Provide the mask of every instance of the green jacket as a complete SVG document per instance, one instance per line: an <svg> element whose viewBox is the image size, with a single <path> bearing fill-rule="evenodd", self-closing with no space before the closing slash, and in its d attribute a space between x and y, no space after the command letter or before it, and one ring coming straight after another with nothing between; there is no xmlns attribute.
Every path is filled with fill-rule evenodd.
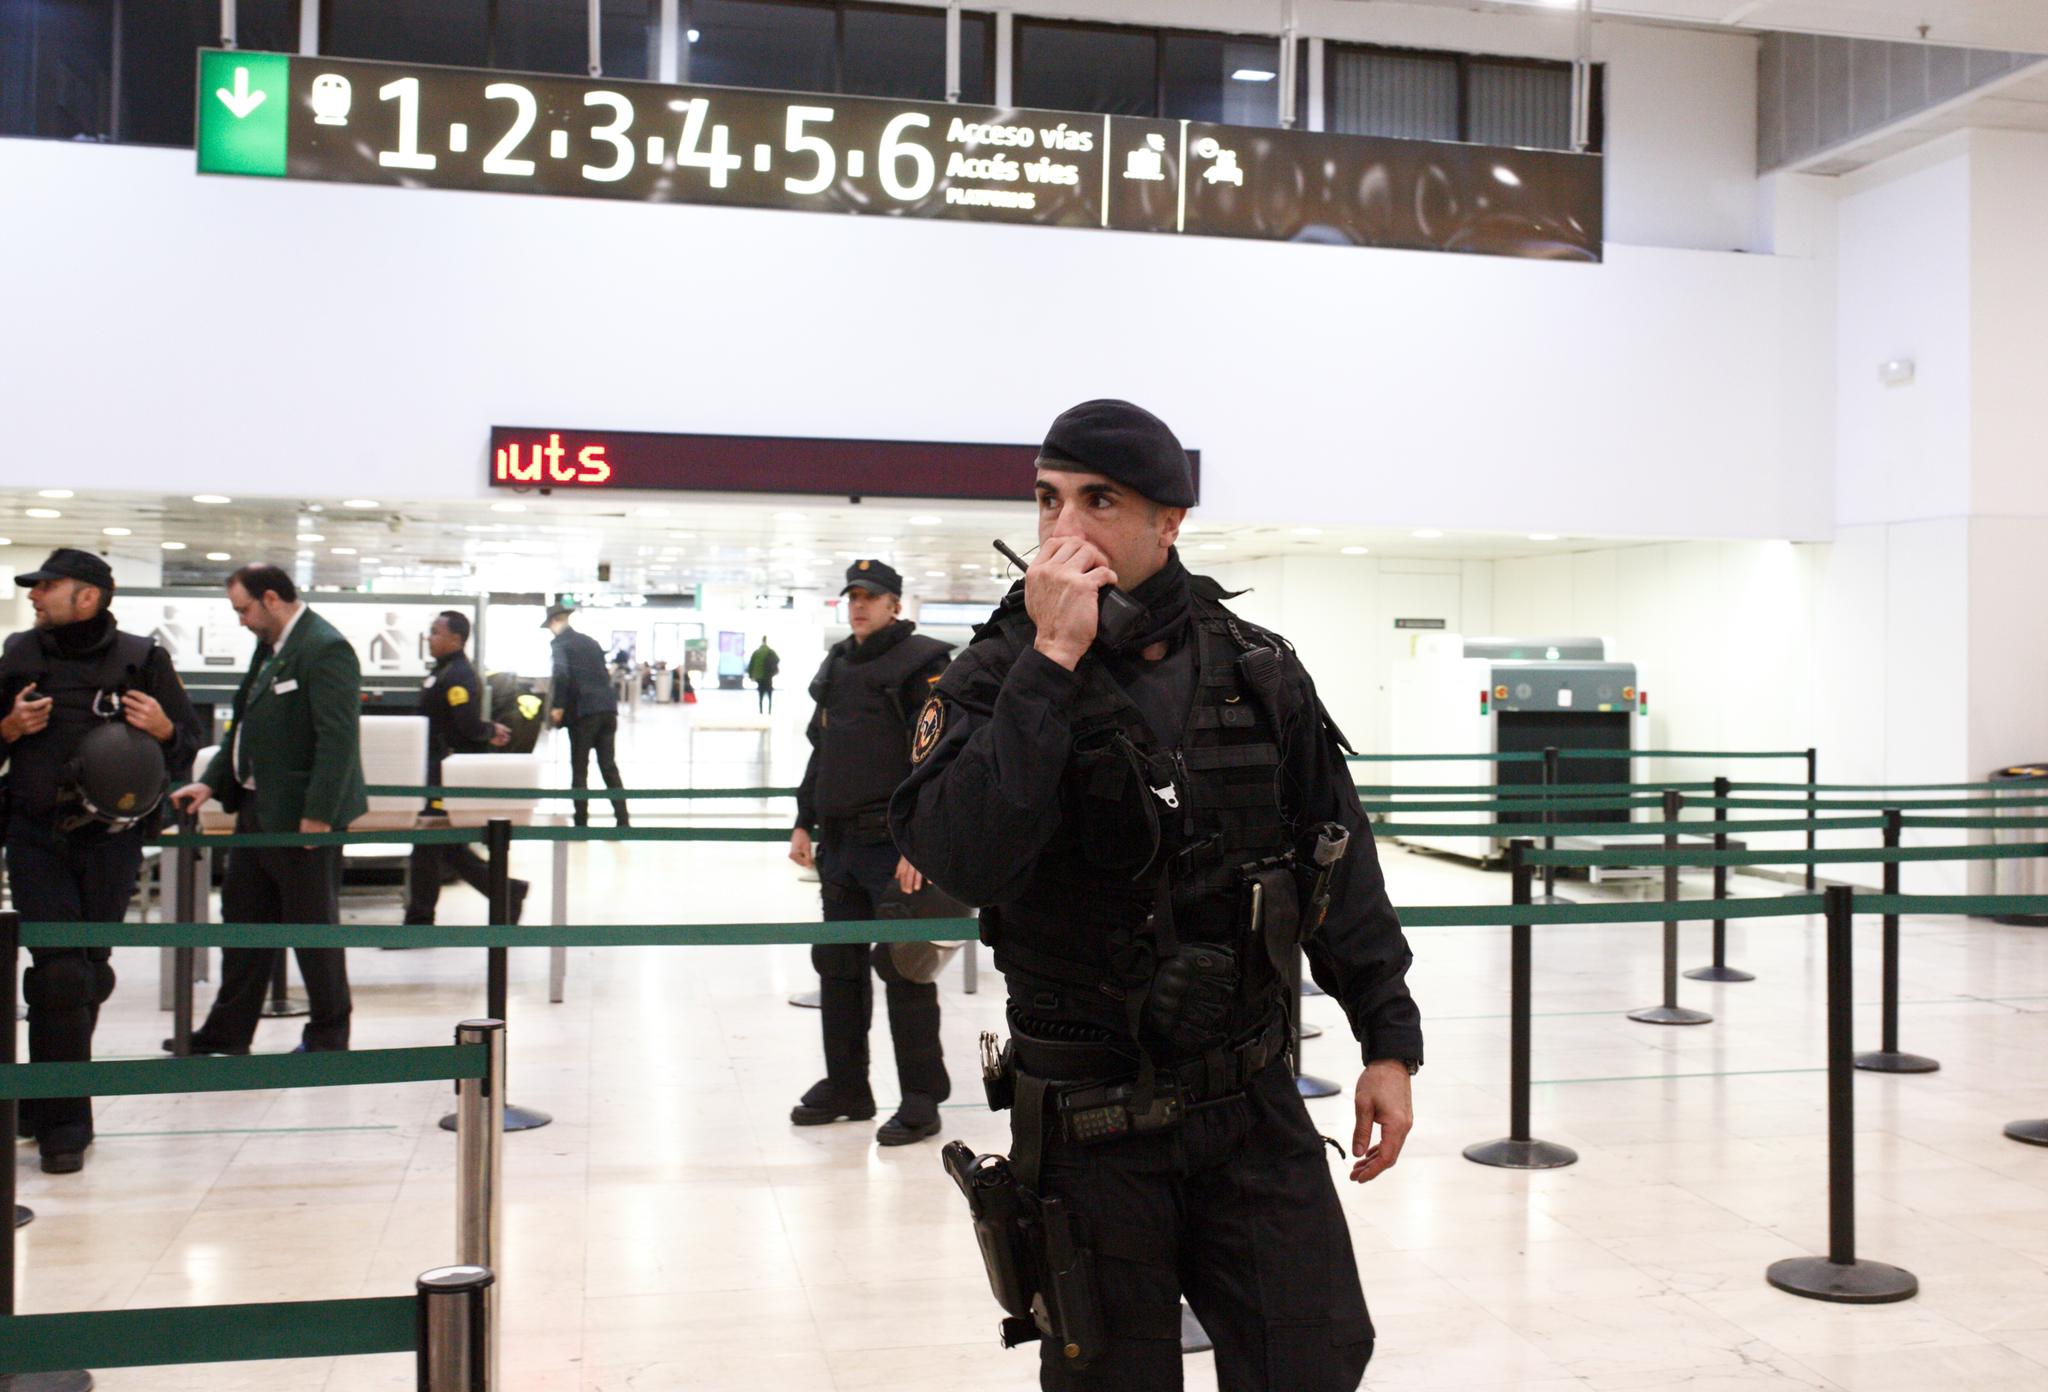
<svg viewBox="0 0 2048 1392"><path fill-rule="evenodd" d="M237 812L249 796L233 768L239 734L242 769L255 777L254 803L259 831L297 831L301 819L310 818L342 830L368 810L360 759L361 670L351 642L310 608L300 616L275 658L267 645L260 645L233 704L233 723L222 746L202 776L228 810Z"/></svg>

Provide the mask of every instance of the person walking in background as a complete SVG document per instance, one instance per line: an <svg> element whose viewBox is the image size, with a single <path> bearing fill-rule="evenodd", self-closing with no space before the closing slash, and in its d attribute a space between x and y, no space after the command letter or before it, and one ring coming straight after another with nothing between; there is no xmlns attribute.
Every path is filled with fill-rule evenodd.
<svg viewBox="0 0 2048 1392"><path fill-rule="evenodd" d="M227 581L227 596L242 624L259 640L249 671L234 700L231 732L199 779L173 793L174 803L190 814L215 797L236 816L237 833L342 831L368 809L360 759L361 667L349 639L303 603L293 578L275 565L251 564L238 569ZM221 909L228 923L337 924L342 855L338 845L235 848L229 852ZM249 1051L281 948L224 948L221 985L207 1020L190 1036L193 1053L245 1054ZM344 948L296 948L311 1007L299 1051L335 1051L349 1048L351 1003Z"/></svg>
<svg viewBox="0 0 2048 1392"><path fill-rule="evenodd" d="M750 656L746 675L755 682L757 689L757 712L773 714L774 683L779 670L779 657L764 634L758 647Z"/></svg>
<svg viewBox="0 0 2048 1392"><path fill-rule="evenodd" d="M550 688L551 720L569 731L572 787L580 791L588 787L588 764L593 751L606 786L617 791L624 787L616 762L617 701L607 670L604 651L596 640L570 627L571 609L560 604L549 606L543 625L553 633L553 664ZM617 827L630 825L627 804L623 797L611 798ZM577 799L574 811L574 825L588 825L589 801Z"/></svg>

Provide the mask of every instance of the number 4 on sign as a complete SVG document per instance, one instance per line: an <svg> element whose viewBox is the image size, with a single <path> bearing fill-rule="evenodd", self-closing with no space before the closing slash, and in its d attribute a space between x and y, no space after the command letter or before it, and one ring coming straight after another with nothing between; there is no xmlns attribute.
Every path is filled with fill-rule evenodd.
<svg viewBox="0 0 2048 1392"><path fill-rule="evenodd" d="M698 98L681 103L684 118L675 154L675 165L680 168L696 167L707 171L711 188L726 188L730 172L740 167L744 159L729 152L729 127L723 124L713 125L710 150L699 149L708 110L708 99Z"/></svg>

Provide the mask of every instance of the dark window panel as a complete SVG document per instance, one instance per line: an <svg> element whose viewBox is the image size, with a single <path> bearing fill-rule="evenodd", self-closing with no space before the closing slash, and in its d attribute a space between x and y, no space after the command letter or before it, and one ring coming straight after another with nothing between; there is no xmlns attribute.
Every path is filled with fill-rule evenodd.
<svg viewBox="0 0 2048 1392"><path fill-rule="evenodd" d="M1158 37L1154 31L1029 21L1020 17L1015 21L1013 91L1017 104L1024 107L1146 116L1158 115Z"/></svg>
<svg viewBox="0 0 2048 1392"><path fill-rule="evenodd" d="M8 0L0 5L0 134L64 139L107 138L112 131L113 67L113 0Z"/></svg>
<svg viewBox="0 0 2048 1392"><path fill-rule="evenodd" d="M339 57L476 67L490 67L489 0L406 0L402 4L387 0L321 0L322 53Z"/></svg>
<svg viewBox="0 0 2048 1392"><path fill-rule="evenodd" d="M942 10L909 11L848 6L842 13L841 90L847 94L941 102L946 97L946 19Z"/></svg>
<svg viewBox="0 0 2048 1392"><path fill-rule="evenodd" d="M1413 54L1326 44L1325 122L1330 132L1428 140L1457 140L1459 136L1459 64L1454 55Z"/></svg>
<svg viewBox="0 0 2048 1392"><path fill-rule="evenodd" d="M1279 124L1277 87L1280 63L1279 44L1274 40L1231 36L1168 33L1161 40L1162 115L1169 118L1272 128ZM1270 74L1264 79L1235 77L1238 72Z"/></svg>
<svg viewBox="0 0 2048 1392"><path fill-rule="evenodd" d="M601 10L601 47L603 72L606 76L637 80L654 78L658 75L660 0L604 0Z"/></svg>
<svg viewBox="0 0 2048 1392"><path fill-rule="evenodd" d="M586 75L588 70L588 21L586 0L497 0L491 40L491 66L504 70Z"/></svg>
<svg viewBox="0 0 2048 1392"><path fill-rule="evenodd" d="M1476 60L1468 64L1468 138L1475 143L1565 150L1570 148L1572 121L1572 74L1570 68L1546 65L1490 63Z"/></svg>
<svg viewBox="0 0 2048 1392"><path fill-rule="evenodd" d="M994 102L993 72L994 26L988 16L963 13L961 23L961 101L966 104L989 106Z"/></svg>
<svg viewBox="0 0 2048 1392"><path fill-rule="evenodd" d="M807 92L830 92L836 89L836 14L826 5L769 3L764 0L689 0L687 25L698 37L690 46L688 77L689 82Z"/></svg>
<svg viewBox="0 0 2048 1392"><path fill-rule="evenodd" d="M237 45L240 49L257 51L297 53L300 39L300 16L298 0L238 0L236 7ZM218 16L218 0L209 7ZM136 0L128 0L128 7L132 8Z"/></svg>

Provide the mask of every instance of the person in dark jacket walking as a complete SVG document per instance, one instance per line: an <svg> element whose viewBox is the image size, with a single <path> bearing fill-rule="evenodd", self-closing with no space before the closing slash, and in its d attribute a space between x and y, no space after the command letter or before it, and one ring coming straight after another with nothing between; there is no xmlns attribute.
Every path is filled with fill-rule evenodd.
<svg viewBox="0 0 2048 1392"><path fill-rule="evenodd" d="M569 732L572 788L587 789L589 759L594 751L606 787L622 791L624 786L616 763L617 703L602 648L594 639L570 627L571 609L560 604L548 608L544 624L554 635L552 644L551 719ZM611 799L617 826L630 825L627 802L620 796ZM574 810L574 825L588 825L589 801L578 798Z"/></svg>
<svg viewBox="0 0 2048 1392"><path fill-rule="evenodd" d="M143 814L135 821L110 808L93 815L69 769L86 737L107 724L122 723L158 744L166 776L184 780L202 738L199 722L167 652L149 637L121 632L109 606L116 586L107 561L87 551L63 547L15 583L28 588L35 627L10 637L0 652L0 755L6 855L15 906L28 921L121 922L137 883L144 841L160 827L163 779L129 810ZM24 981L30 1062L88 1062L99 1010L115 985L110 948L32 948ZM36 1137L44 1172L76 1173L95 1134L90 1098L30 1099L19 1104L22 1133Z"/></svg>
<svg viewBox="0 0 2048 1392"><path fill-rule="evenodd" d="M484 684L464 649L472 631L469 616L451 609L435 616L426 639L435 664L422 686L421 711L429 720L428 785L441 785L445 757L451 753L483 753L510 745L510 728L483 718ZM488 895L488 862L470 845L415 845L409 861L409 890L403 922L415 925L434 924L444 869L449 869L478 893ZM529 886L525 880L511 881L511 921L519 923ZM426 811L437 814L445 810L442 802L430 799Z"/></svg>
<svg viewBox="0 0 2048 1392"><path fill-rule="evenodd" d="M758 647L750 656L746 675L755 682L757 689L757 713L772 713L774 702L774 686L780 667L779 654L772 648L764 634Z"/></svg>
<svg viewBox="0 0 2048 1392"><path fill-rule="evenodd" d="M825 922L877 919L877 904L893 893L909 896L923 889L923 877L891 842L887 821L888 799L909 770L914 720L950 659L948 644L914 633L915 625L900 618L901 577L881 560L858 560L848 569L843 593L852 635L832 647L810 689L816 707L807 733L814 747L798 792L798 816L788 855L798 866L818 869ZM940 1015L936 984L910 981L898 970L888 944L819 944L811 952L820 980L820 1011L827 1076L805 1093L790 1117L796 1126L869 1119L877 1113L869 1081L869 1036L873 997L870 962L883 980L902 1097L899 1109L876 1133L881 1145L909 1144L939 1131L938 1105L951 1093L939 1039Z"/></svg>

